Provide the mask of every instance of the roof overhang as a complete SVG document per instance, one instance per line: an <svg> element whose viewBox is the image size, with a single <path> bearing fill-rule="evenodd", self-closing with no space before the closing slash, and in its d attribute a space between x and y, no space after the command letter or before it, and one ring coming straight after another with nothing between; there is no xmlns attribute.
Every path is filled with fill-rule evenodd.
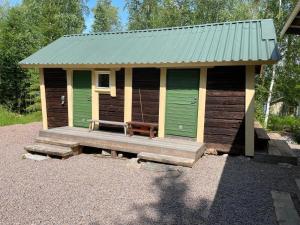
<svg viewBox="0 0 300 225"><path fill-rule="evenodd" d="M296 6L289 17L282 30L280 34L280 37L282 37L286 34L294 34L299 35L300 33L300 0L299 0Z"/></svg>
<svg viewBox="0 0 300 225"><path fill-rule="evenodd" d="M163 68L192 68L192 67L196 68L203 67L226 66L257 65L275 64L278 62L275 60L259 60L257 61L235 61L213 62L209 62L181 63L166 63L158 64L160 63L154 64L21 64L19 65L23 68L53 68L76 69L84 69L105 68L144 68L148 67Z"/></svg>

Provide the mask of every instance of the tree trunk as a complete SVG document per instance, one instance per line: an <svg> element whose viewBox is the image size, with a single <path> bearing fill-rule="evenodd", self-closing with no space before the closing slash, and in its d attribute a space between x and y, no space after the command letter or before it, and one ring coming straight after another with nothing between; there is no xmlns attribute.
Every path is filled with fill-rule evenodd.
<svg viewBox="0 0 300 225"><path fill-rule="evenodd" d="M274 64L273 66L272 77L270 85L268 98L267 102L265 115L264 126L266 128L268 124L268 120L270 111L270 105L272 97L272 93L275 79L276 71L276 65Z"/></svg>

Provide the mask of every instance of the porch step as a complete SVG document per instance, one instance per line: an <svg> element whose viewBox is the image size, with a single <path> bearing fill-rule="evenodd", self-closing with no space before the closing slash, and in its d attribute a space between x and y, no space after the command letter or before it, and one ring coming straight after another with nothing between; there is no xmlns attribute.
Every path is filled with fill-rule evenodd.
<svg viewBox="0 0 300 225"><path fill-rule="evenodd" d="M195 161L194 159L185 158L159 154L143 152L142 152L137 155L137 157L140 159L152 161L163 163L171 164L175 165L182 166L192 167Z"/></svg>
<svg viewBox="0 0 300 225"><path fill-rule="evenodd" d="M300 224L300 218L296 209L290 193L287 192L271 191L272 198L276 216L278 224L281 225L295 225Z"/></svg>
<svg viewBox="0 0 300 225"><path fill-rule="evenodd" d="M53 145L40 143L36 143L36 144L25 146L24 149L28 152L33 153L46 154L44 155L55 156L65 158L67 158L74 155L72 148L68 147L57 146Z"/></svg>
<svg viewBox="0 0 300 225"><path fill-rule="evenodd" d="M35 140L36 144L37 143L49 144L63 147L75 148L79 146L79 144L80 143L66 140L52 138L44 137L37 137Z"/></svg>
<svg viewBox="0 0 300 225"><path fill-rule="evenodd" d="M255 153L254 160L258 161L259 162L264 162L273 164L282 163L288 163L293 165L297 165L298 163L298 159L294 152L284 140L279 140L271 139L269 142L269 147L267 152L256 151Z"/></svg>

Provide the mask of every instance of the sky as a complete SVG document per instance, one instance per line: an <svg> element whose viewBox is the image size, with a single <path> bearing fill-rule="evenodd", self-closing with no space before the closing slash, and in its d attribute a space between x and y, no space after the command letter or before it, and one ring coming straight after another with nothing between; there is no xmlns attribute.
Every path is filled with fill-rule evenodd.
<svg viewBox="0 0 300 225"><path fill-rule="evenodd" d="M127 24L128 14L127 10L124 9L125 4L125 0L112 0L112 4L118 8L119 10L119 16L121 20L121 25L122 23L123 28L126 27ZM88 6L90 9L90 13L89 15L85 17L85 21L86 27L85 33L88 33L92 31L91 27L93 23L94 17L93 12L92 14L92 9L95 7L96 3L97 0L87 0L88 2ZM22 0L9 0L10 4L11 5L15 5L19 4ZM2 0L0 0L1 3Z"/></svg>

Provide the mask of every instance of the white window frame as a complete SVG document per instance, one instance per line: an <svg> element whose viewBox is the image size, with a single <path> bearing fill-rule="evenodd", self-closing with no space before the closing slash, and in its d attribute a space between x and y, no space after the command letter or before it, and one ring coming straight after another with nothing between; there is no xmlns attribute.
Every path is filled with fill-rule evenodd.
<svg viewBox="0 0 300 225"><path fill-rule="evenodd" d="M111 77L110 79L111 75L111 71L96 71L96 88L99 89L109 89L111 86ZM99 76L100 76L102 75L108 75L109 77L109 85L108 87L104 87L98 86L99 84Z"/></svg>
<svg viewBox="0 0 300 225"><path fill-rule="evenodd" d="M113 97L117 96L116 95L116 77L115 70L98 70L100 71L95 71L95 91L100 93L101 94L109 94ZM99 82L99 76L103 74L105 74L109 75L109 87L100 87L98 86Z"/></svg>

